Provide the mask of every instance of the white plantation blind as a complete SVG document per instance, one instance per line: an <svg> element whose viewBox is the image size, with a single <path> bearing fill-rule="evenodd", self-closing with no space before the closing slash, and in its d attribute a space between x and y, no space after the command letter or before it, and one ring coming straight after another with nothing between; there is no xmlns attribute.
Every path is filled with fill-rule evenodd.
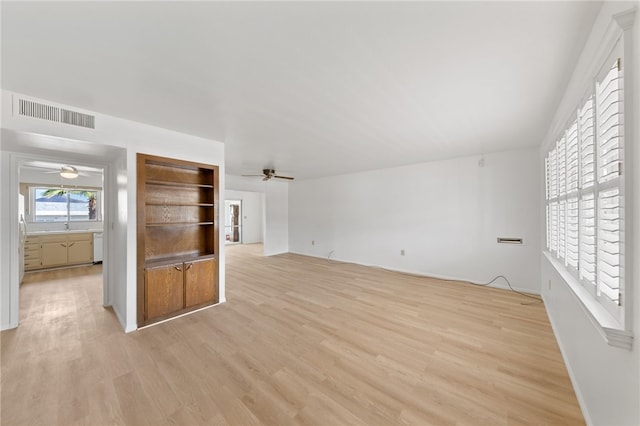
<svg viewBox="0 0 640 426"><path fill-rule="evenodd" d="M547 156L544 160L545 180L545 199L548 200L550 199L550 190L549 192L550 178L549 159Z"/></svg>
<svg viewBox="0 0 640 426"><path fill-rule="evenodd" d="M578 280L600 304L617 317L620 311L624 286L624 258L623 245L624 219L623 215L624 197L622 185L623 161L623 85L620 59L610 61L596 80L593 92L578 108L573 119L545 158L547 237L548 248Z"/></svg>
<svg viewBox="0 0 640 426"><path fill-rule="evenodd" d="M593 96L590 96L578 111L578 129L579 165L581 196L579 203L579 278L590 290L595 295L596 272L596 224L594 187L595 183L595 162L594 119L594 107Z"/></svg>
<svg viewBox="0 0 640 426"><path fill-rule="evenodd" d="M566 170L566 158L565 139L563 136L557 143L557 185L558 195L562 196L566 194L566 179L567 175Z"/></svg>
<svg viewBox="0 0 640 426"><path fill-rule="evenodd" d="M551 235L550 240L550 252L557 252L558 246L558 202L552 202L549 207L550 207L550 217L551 222L550 231Z"/></svg>
<svg viewBox="0 0 640 426"><path fill-rule="evenodd" d="M579 277L583 282L583 284L590 284L593 288L595 285L596 277L595 273L596 269L596 248L595 223L595 198L593 192L582 197L580 201L580 225L579 244L580 248L579 253Z"/></svg>
<svg viewBox="0 0 640 426"><path fill-rule="evenodd" d="M610 302L616 305L620 305L620 291L622 244L621 238L622 222L622 199L620 189L622 169L622 119L623 107L622 74L620 70L620 60L616 59L603 76L596 83L597 160L597 184L599 188L597 207L597 250L597 295L606 297L605 302Z"/></svg>
<svg viewBox="0 0 640 426"><path fill-rule="evenodd" d="M547 203L545 211L546 229L546 245L547 249L550 249L551 243L551 220L550 211L550 207Z"/></svg>
<svg viewBox="0 0 640 426"><path fill-rule="evenodd" d="M580 186L583 190L594 186L595 180L595 153L593 107L593 96L590 96L580 110L578 114L579 132L579 143L580 163L579 167L580 179Z"/></svg>
<svg viewBox="0 0 640 426"><path fill-rule="evenodd" d="M567 132L566 141L566 194L570 196L576 194L578 190L579 176L579 162L578 141L577 118L572 124Z"/></svg>
<svg viewBox="0 0 640 426"><path fill-rule="evenodd" d="M578 269L579 249L579 242L578 238L579 232L579 204L577 196L576 197L568 199L566 205L566 252L565 265L570 266L575 269Z"/></svg>
<svg viewBox="0 0 640 426"><path fill-rule="evenodd" d="M560 200L559 204L558 213L558 243L557 256L562 259L565 259L566 253L566 204L565 200Z"/></svg>
<svg viewBox="0 0 640 426"><path fill-rule="evenodd" d="M622 161L621 136L622 92L621 88L622 76L618 68L619 60L616 61L602 80L596 84L597 104L598 150L598 182L602 183L619 177Z"/></svg>
<svg viewBox="0 0 640 426"><path fill-rule="evenodd" d="M548 157L549 167L549 180L550 178L549 188L550 200L558 198L557 166L557 149L554 148L550 153Z"/></svg>
<svg viewBox="0 0 640 426"><path fill-rule="evenodd" d="M551 231L550 214L550 208L548 202L550 198L550 187L549 189L550 181L550 176L549 159L547 156L544 160L545 187L545 200L547 200L546 209L545 207L546 239L545 238L547 250L550 248L550 241Z"/></svg>
<svg viewBox="0 0 640 426"><path fill-rule="evenodd" d="M618 304L619 300L620 280L620 261L621 253L620 224L621 220L620 215L620 196L618 187L612 189L599 192L598 209L598 225L597 284L598 296L604 295L612 302Z"/></svg>

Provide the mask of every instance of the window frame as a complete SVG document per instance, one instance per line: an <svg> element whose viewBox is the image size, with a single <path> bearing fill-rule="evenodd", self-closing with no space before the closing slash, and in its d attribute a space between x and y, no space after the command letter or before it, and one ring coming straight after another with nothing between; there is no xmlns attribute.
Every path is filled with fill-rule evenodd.
<svg viewBox="0 0 640 426"><path fill-rule="evenodd" d="M52 185L42 184L40 185L29 185L28 189L30 197L30 211L32 212L28 222L41 224L48 223L65 223L94 222L102 222L102 200L103 196L101 188L91 187L75 187L71 188L57 185ZM37 210L36 191L39 189L45 189L62 190L66 191L67 200L66 205L66 219L62 220L54 220L50 221L37 219ZM76 191L81 191L94 192L96 195L96 204L95 208L96 212L96 217L93 219L72 219L70 212L70 202L69 198L71 193Z"/></svg>
<svg viewBox="0 0 640 426"><path fill-rule="evenodd" d="M632 259L632 240L628 230L632 224L625 224L625 219L631 221L632 193L631 187L632 179L630 146L638 141L632 132L631 119L623 120L632 115L632 92L627 88L633 83L627 80L633 78L633 52L631 46L630 30L633 23L634 11L614 15L616 35L609 37L608 49L603 48L599 67L589 81L589 87L579 104L572 110L571 115L553 142L545 151L543 163L544 185L545 224L546 238L543 254L567 283L609 345L631 349L633 340L632 325L632 266L626 267L624 259ZM583 237L583 201L592 195L594 201L596 249L595 263L598 263L598 200L600 193L615 187L619 188L621 225L619 229L621 254L620 269L620 290L621 305L614 313L603 304L597 288L598 279L595 275L595 286L582 275L581 266L582 246L580 242ZM622 174L604 183L599 182L600 171L598 163L600 138L597 127L596 94L598 82L609 72L611 64L616 57L621 61L620 79L622 78L622 110L623 118L620 125L620 134ZM561 183L551 157L552 152L557 156L557 148L561 140L566 137L575 119L578 124L578 188L574 191L554 193L554 186L559 191ZM566 202L577 197L578 206L578 267L574 268L567 264L567 254L560 255L559 233L554 237L554 231L558 224L553 222L555 208L559 209L562 198ZM587 187L583 187L582 151L580 130L581 114L590 98L592 103L594 170L594 183Z"/></svg>

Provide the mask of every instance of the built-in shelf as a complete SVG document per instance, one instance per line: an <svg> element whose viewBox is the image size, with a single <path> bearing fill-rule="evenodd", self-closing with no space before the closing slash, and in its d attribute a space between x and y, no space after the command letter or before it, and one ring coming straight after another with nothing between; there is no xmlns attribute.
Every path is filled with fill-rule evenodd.
<svg viewBox="0 0 640 426"><path fill-rule="evenodd" d="M146 268L153 268L162 266L171 265L181 262L187 263L199 260L208 259L212 259L217 260L217 255L209 255L193 254L195 255L177 256L172 256L153 259L148 259L146 263Z"/></svg>
<svg viewBox="0 0 640 426"><path fill-rule="evenodd" d="M148 185L173 186L171 187L192 187L207 188L212 189L214 185L208 184L200 184L194 183L176 182L166 181L154 180L147 180L145 183Z"/></svg>
<svg viewBox="0 0 640 426"><path fill-rule="evenodd" d="M147 202L146 205L149 206L181 206L202 207L215 207L215 204L211 203L190 203L168 202Z"/></svg>
<svg viewBox="0 0 640 426"><path fill-rule="evenodd" d="M218 200L218 166L138 154L137 162L138 180L138 214L137 218L138 256L138 325L142 326L188 312L218 302L218 211L216 207Z"/></svg>
<svg viewBox="0 0 640 426"><path fill-rule="evenodd" d="M212 225L215 223L213 222L167 222L165 223L147 223L146 226L149 227L175 226L193 226Z"/></svg>

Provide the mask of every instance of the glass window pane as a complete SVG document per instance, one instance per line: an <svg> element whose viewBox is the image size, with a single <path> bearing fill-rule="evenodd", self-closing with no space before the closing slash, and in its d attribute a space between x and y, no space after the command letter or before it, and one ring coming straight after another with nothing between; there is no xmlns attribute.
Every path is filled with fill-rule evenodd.
<svg viewBox="0 0 640 426"><path fill-rule="evenodd" d="M83 220L83 221L96 219L96 193L91 191L77 190L73 190L69 192L69 219L72 221L78 221Z"/></svg>
<svg viewBox="0 0 640 426"><path fill-rule="evenodd" d="M70 190L52 187L49 188L43 187L34 188L34 220L37 222L58 222L77 221L98 220L98 208L97 203L98 195L97 191L83 190Z"/></svg>
<svg viewBox="0 0 640 426"><path fill-rule="evenodd" d="M67 221L67 195L66 190L55 188L35 188L34 194L35 204L35 222L63 222Z"/></svg>

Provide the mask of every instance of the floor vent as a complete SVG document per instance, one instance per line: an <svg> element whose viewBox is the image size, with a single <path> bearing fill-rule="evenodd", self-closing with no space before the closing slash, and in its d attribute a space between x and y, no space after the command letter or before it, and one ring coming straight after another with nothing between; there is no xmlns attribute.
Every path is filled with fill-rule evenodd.
<svg viewBox="0 0 640 426"><path fill-rule="evenodd" d="M17 110L19 116L23 116L67 124L91 129L95 129L95 116L33 101L25 99L18 99L18 106Z"/></svg>

